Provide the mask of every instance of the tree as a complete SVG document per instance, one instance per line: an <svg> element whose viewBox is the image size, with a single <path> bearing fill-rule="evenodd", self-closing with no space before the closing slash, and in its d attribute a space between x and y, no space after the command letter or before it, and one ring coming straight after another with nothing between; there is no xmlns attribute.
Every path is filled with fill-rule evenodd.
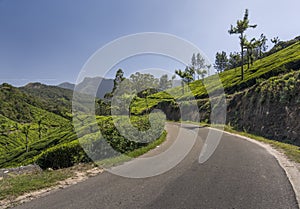
<svg viewBox="0 0 300 209"><path fill-rule="evenodd" d="M38 128L39 140L41 140L42 134L41 136L42 132L41 134L42 130L42 118L39 118L37 122L38 124Z"/></svg>
<svg viewBox="0 0 300 209"><path fill-rule="evenodd" d="M96 102L97 105L95 109L96 115L110 115L110 106L111 106L109 102L105 102L101 99L98 99Z"/></svg>
<svg viewBox="0 0 300 209"><path fill-rule="evenodd" d="M201 78L203 82L203 80L208 71L205 69L197 69L198 79L199 81L199 75Z"/></svg>
<svg viewBox="0 0 300 209"><path fill-rule="evenodd" d="M166 74L164 75L162 75L159 80L159 83L158 87L159 91L162 91L172 87L172 80L170 80L168 79L168 75Z"/></svg>
<svg viewBox="0 0 300 209"><path fill-rule="evenodd" d="M28 138L30 127L30 125L24 125L22 129L22 132L25 136L26 140L25 141L25 145L26 151L27 153L29 149L28 142Z"/></svg>
<svg viewBox="0 0 300 209"><path fill-rule="evenodd" d="M146 91L146 89L148 93L151 93L149 90L150 89L157 89L159 85L159 79L155 78L153 75L149 74L142 74L138 72L135 73L130 76L130 80L132 84L132 90L136 93L142 92L140 91ZM146 94L148 95L150 94Z"/></svg>
<svg viewBox="0 0 300 209"><path fill-rule="evenodd" d="M192 56L191 63L188 70L184 70L192 76L193 80L197 80L196 79L195 77L197 73L198 75L198 80L200 79L199 76L201 76L201 77L206 75L208 71L205 69L208 67L205 63L205 59L202 57L200 53L195 54L197 55L193 54Z"/></svg>
<svg viewBox="0 0 300 209"><path fill-rule="evenodd" d="M0 129L0 134L3 136L8 137L8 133L9 131L8 126L4 123L2 123ZM7 148L7 140L5 140L5 145Z"/></svg>
<svg viewBox="0 0 300 209"><path fill-rule="evenodd" d="M14 123L14 127L17 132L19 129L19 127L18 123Z"/></svg>
<svg viewBox="0 0 300 209"><path fill-rule="evenodd" d="M233 69L239 67L241 64L241 57L239 53L233 52L235 53L230 53L228 61L228 69Z"/></svg>
<svg viewBox="0 0 300 209"><path fill-rule="evenodd" d="M270 40L274 45L275 47L280 41L280 40L278 36L276 37L275 37Z"/></svg>
<svg viewBox="0 0 300 209"><path fill-rule="evenodd" d="M191 65L195 67L196 67L197 62L195 53L193 53L191 60Z"/></svg>
<svg viewBox="0 0 300 209"><path fill-rule="evenodd" d="M266 43L268 39L266 37L264 34L261 34L259 41L259 46L258 44L259 48L259 56L261 59L263 52L264 52L266 51L268 47Z"/></svg>
<svg viewBox="0 0 300 209"><path fill-rule="evenodd" d="M114 84L112 92L113 94L114 92L117 88L120 83L125 79L124 77L124 73L122 69L118 69L118 71L116 73L114 81Z"/></svg>
<svg viewBox="0 0 300 209"><path fill-rule="evenodd" d="M113 82L114 82L113 88L111 92L105 94L104 97L104 98L109 99L111 99L112 98L114 93L121 82L125 79L123 70L122 69L118 69L118 71L116 73L115 78Z"/></svg>
<svg viewBox="0 0 300 209"><path fill-rule="evenodd" d="M183 71L179 69L180 70L175 70L175 74L176 74L181 78L182 92L184 95L184 84L186 83L190 83L193 79L192 75L190 74L189 67L187 67L186 66L185 71Z"/></svg>
<svg viewBox="0 0 300 209"><path fill-rule="evenodd" d="M254 57L253 51L259 46L260 42L260 41L255 39L254 37L250 42L245 39L245 47L247 50L247 59L248 69L250 68L250 64L253 65L253 62L255 58Z"/></svg>
<svg viewBox="0 0 300 209"><path fill-rule="evenodd" d="M220 73L224 71L228 66L228 59L226 53L227 52L222 51L221 53L217 52L216 55L214 67L216 68L218 73Z"/></svg>
<svg viewBox="0 0 300 209"><path fill-rule="evenodd" d="M197 72L198 76L198 81L200 78L199 79L200 75L202 79L204 78L208 71L207 68L210 68L210 66L206 65L205 60L201 55L200 53L195 54L197 55L193 54L191 59L191 63L188 67L187 65L184 71L180 70L175 70L175 74L177 74L181 79L182 89L183 95L184 93L184 85L185 83L189 84L191 82L195 80L195 76Z"/></svg>
<svg viewBox="0 0 300 209"><path fill-rule="evenodd" d="M235 27L232 24L230 30L228 31L230 35L235 34L239 34L240 43L241 51L241 80L245 79L244 78L244 71L243 66L244 62L243 57L244 59L244 55L245 37L245 33L248 28L255 28L258 26L256 25L250 25L249 22L248 15L249 17L248 9L246 9L245 12L243 20L237 20L237 23Z"/></svg>
<svg viewBox="0 0 300 209"><path fill-rule="evenodd" d="M208 67L205 62L205 60L201 55L200 53L197 54L196 63L196 72L198 75L198 79L199 81L199 76L203 79L204 77L208 72L206 68L208 68Z"/></svg>
<svg viewBox="0 0 300 209"><path fill-rule="evenodd" d="M174 74L171 79L172 79L172 86L173 88L175 77L176 79L176 75Z"/></svg>

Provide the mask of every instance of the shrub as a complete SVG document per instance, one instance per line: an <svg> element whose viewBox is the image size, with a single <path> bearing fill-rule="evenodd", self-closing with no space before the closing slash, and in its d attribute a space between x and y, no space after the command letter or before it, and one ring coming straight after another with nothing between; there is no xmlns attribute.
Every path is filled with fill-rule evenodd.
<svg viewBox="0 0 300 209"><path fill-rule="evenodd" d="M89 162L91 161L89 157L86 154L81 146L77 140L70 143L67 143L50 148L40 154L36 159L36 163L43 169L50 168L57 169L69 167L74 165L78 163Z"/></svg>

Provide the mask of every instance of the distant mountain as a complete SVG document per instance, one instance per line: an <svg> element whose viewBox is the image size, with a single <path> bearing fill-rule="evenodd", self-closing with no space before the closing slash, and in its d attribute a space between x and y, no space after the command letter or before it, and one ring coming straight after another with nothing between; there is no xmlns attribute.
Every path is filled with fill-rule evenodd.
<svg viewBox="0 0 300 209"><path fill-rule="evenodd" d="M71 90L74 90L75 84L69 83L70 82L66 82L59 84L58 87Z"/></svg>
<svg viewBox="0 0 300 209"><path fill-rule="evenodd" d="M97 98L104 98L104 95L107 93L112 91L113 87L113 79L108 79L99 77L89 78L91 77L86 77L81 83L76 86L77 91L78 91L82 93L90 94L95 91L94 90L98 88L96 95ZM68 82L65 82L58 85L58 87L65 89L74 90L75 86L76 85ZM173 87L181 86L181 81L179 80L173 80L172 84L172 88ZM101 81L101 83L99 87L98 86Z"/></svg>
<svg viewBox="0 0 300 209"><path fill-rule="evenodd" d="M76 86L76 90L82 93L88 94L90 95L97 89L96 97L99 98L104 98L104 95L107 93L112 91L113 87L113 79L108 79L99 77L95 77L91 78L90 77L86 77L83 81ZM75 84L71 84L71 83L66 82L58 85L58 87L71 90L74 90L75 86Z"/></svg>
<svg viewBox="0 0 300 209"><path fill-rule="evenodd" d="M49 86L44 84L38 83L30 83L25 86L19 88L20 91L32 97L36 98L34 101L38 104L35 104L35 105L48 111L60 115L64 117L68 117L68 113L71 113L72 102L73 92L72 90L62 88L55 86Z"/></svg>

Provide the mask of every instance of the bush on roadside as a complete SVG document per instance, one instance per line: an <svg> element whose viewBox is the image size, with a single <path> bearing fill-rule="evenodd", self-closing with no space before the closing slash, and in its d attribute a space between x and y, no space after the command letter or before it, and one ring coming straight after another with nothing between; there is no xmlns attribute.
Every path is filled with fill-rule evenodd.
<svg viewBox="0 0 300 209"><path fill-rule="evenodd" d="M72 142L53 147L41 153L36 159L36 163L43 169L50 168L57 169L69 167L74 165L80 163L90 162L91 161L89 157L86 154L81 146L77 140Z"/></svg>

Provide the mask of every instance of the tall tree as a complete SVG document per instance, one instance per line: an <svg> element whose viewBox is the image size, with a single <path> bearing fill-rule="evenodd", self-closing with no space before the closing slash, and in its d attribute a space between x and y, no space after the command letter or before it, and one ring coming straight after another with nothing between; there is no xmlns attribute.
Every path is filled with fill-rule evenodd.
<svg viewBox="0 0 300 209"><path fill-rule="evenodd" d="M202 82L205 76L208 72L207 70L203 68L204 69L197 69L197 71L196 71L198 75L198 79L199 81L201 76Z"/></svg>
<svg viewBox="0 0 300 209"><path fill-rule="evenodd" d="M224 71L228 66L228 59L226 54L227 53L223 51L219 53L218 51L216 54L215 62L214 66L217 70L218 73L220 73Z"/></svg>
<svg viewBox="0 0 300 209"><path fill-rule="evenodd" d="M159 80L159 85L158 87L159 91L162 91L172 87L172 80L170 80L168 79L168 75L166 74L164 75L162 75Z"/></svg>
<svg viewBox="0 0 300 209"><path fill-rule="evenodd" d="M231 69L239 67L241 64L241 58L240 53L234 52L235 53L230 53L228 63L228 69Z"/></svg>
<svg viewBox="0 0 300 209"><path fill-rule="evenodd" d="M104 98L109 99L111 99L112 98L114 93L121 82L125 79L123 70L122 69L118 69L118 71L116 73L115 78L113 82L113 88L111 92L105 94L104 97Z"/></svg>
<svg viewBox="0 0 300 209"><path fill-rule="evenodd" d="M243 57L244 59L244 55L245 37L245 33L248 28L255 28L258 26L256 25L251 25L250 26L248 17L249 17L248 9L246 9L245 12L243 20L237 20L237 23L235 27L232 24L230 30L228 31L230 35L235 34L239 34L240 43L241 51L241 61L242 59L241 68L241 80L245 79L244 78L244 71L243 66L244 62Z"/></svg>
<svg viewBox="0 0 300 209"><path fill-rule="evenodd" d="M278 36L276 37L275 37L270 40L274 45L275 47L280 41L280 40Z"/></svg>
<svg viewBox="0 0 300 209"><path fill-rule="evenodd" d="M37 122L38 124L38 133L39 135L38 134L39 140L41 140L42 134L42 119L43 121L42 117L40 118L39 118Z"/></svg>
<svg viewBox="0 0 300 209"><path fill-rule="evenodd" d="M264 52L266 51L268 47L266 41L267 43L267 39L268 40L264 34L261 34L259 41L259 58L261 58L263 53Z"/></svg>
<svg viewBox="0 0 300 209"><path fill-rule="evenodd" d="M124 73L122 69L118 69L118 71L117 71L115 76L114 83L113 92L114 92L120 83L125 79L124 77Z"/></svg>
<svg viewBox="0 0 300 209"><path fill-rule="evenodd" d="M187 83L189 84L193 79L193 78L191 74L189 69L192 67L186 67L184 71L183 71L179 69L180 70L175 70L175 74L176 74L181 78L182 92L184 95L184 84Z"/></svg>
<svg viewBox="0 0 300 209"><path fill-rule="evenodd" d="M198 75L198 81L199 79L199 75L201 78L205 78L204 77L208 72L207 68L209 67L206 65L205 60L201 55L200 53L197 54L196 63L196 72Z"/></svg>
<svg viewBox="0 0 300 209"><path fill-rule="evenodd" d="M148 96L150 92L151 93L149 88L153 89L157 89L159 85L159 79L155 78L153 75L149 74L142 74L138 72L135 72L137 73L131 75L130 78L130 80L132 84L132 88L135 93L139 93L142 89L143 92L145 90L146 92L142 93L144 94L147 92L147 94Z"/></svg>
<svg viewBox="0 0 300 209"><path fill-rule="evenodd" d="M2 123L0 127L0 134L3 136L8 137L8 131L9 133L8 129L9 130L7 125L4 123ZM7 140L5 140L5 145L7 148Z"/></svg>
<svg viewBox="0 0 300 209"><path fill-rule="evenodd" d="M22 132L25 136L25 148L27 153L29 150L29 145L28 147L29 140L28 139L30 127L30 125L24 125L22 131Z"/></svg>
<svg viewBox="0 0 300 209"><path fill-rule="evenodd" d="M254 55L254 50L258 48L256 47L259 47L260 41L255 39L254 37L250 42L245 39L245 47L247 50L247 54L246 52L247 58L248 70L250 67L250 65L253 65L253 62L255 58Z"/></svg>
<svg viewBox="0 0 300 209"><path fill-rule="evenodd" d="M195 67L196 67L197 62L195 53L193 53L191 60L191 65Z"/></svg>
<svg viewBox="0 0 300 209"><path fill-rule="evenodd" d="M172 86L173 88L175 77L176 79L176 74L174 74L171 79L172 79Z"/></svg>

